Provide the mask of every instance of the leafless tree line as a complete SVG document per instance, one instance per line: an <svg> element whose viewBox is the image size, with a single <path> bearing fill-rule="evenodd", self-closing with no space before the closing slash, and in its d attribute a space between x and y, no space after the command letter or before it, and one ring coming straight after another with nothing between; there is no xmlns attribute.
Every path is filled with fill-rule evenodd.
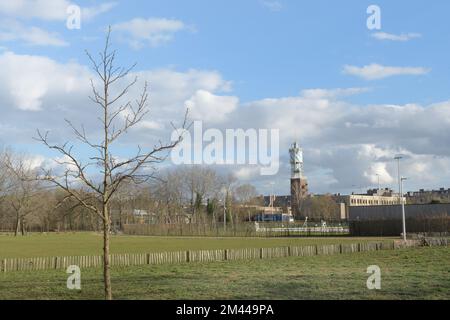
<svg viewBox="0 0 450 320"><path fill-rule="evenodd" d="M262 205L254 186L247 184L240 184L231 176L218 174L215 170L197 166L185 166L161 172L157 179L140 184L129 182L114 194L110 203L112 232L120 232L126 224L150 223L157 224L186 224L207 223L213 225L224 221L224 205L228 224L239 223L250 219L254 211L241 209L247 205ZM25 155L15 153L11 150L5 150L0 153L0 230L12 232L16 235L24 235L28 232L102 231L101 219L90 212L75 199L67 199L67 193L37 178L41 168L34 167L30 158ZM75 191L86 199L95 197L81 186Z"/></svg>

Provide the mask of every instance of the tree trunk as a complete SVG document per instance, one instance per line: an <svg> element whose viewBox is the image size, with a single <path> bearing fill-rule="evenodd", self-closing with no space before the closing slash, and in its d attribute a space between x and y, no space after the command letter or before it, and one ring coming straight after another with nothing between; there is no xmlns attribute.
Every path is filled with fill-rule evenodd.
<svg viewBox="0 0 450 320"><path fill-rule="evenodd" d="M20 226L21 222L20 224L21 218L20 220L20 215L17 215L16 224L15 232L15 236L17 237L20 231Z"/></svg>
<svg viewBox="0 0 450 320"><path fill-rule="evenodd" d="M26 231L25 222L23 218L21 221L21 232L22 236L25 236L26 235Z"/></svg>
<svg viewBox="0 0 450 320"><path fill-rule="evenodd" d="M104 245L103 249L104 259L104 280L105 300L112 300L111 276L110 273L110 245L109 247L110 241L110 231L111 225L108 208L105 204L103 211L104 219L103 231L104 231L103 237L104 235Z"/></svg>

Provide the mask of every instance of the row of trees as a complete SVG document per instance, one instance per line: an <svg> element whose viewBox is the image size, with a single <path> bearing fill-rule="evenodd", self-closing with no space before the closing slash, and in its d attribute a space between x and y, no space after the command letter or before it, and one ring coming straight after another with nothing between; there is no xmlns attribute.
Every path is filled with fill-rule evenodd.
<svg viewBox="0 0 450 320"><path fill-rule="evenodd" d="M220 175L215 171L209 168L192 166L190 167L180 167L165 173L162 184L161 181L156 182L155 187L159 212L167 218L163 222L170 223L174 222L173 218L186 213L191 223L195 223L201 221L217 222L224 216L219 214L220 208L225 210L226 218L231 222L247 220L250 209L245 212L247 215L242 217L243 210L237 210L237 206L263 205L262 200L257 198L258 195L254 186L247 184L239 184L235 178L231 175Z"/></svg>
<svg viewBox="0 0 450 320"><path fill-rule="evenodd" d="M250 219L253 212L250 205L263 205L254 186L247 184L240 184L230 175L221 175L212 169L196 166L188 166L162 172L157 178L142 184L125 183L112 197L109 206L114 231L120 231L125 224L139 223L139 217L135 214L137 210L144 212L151 217L153 223L217 223L223 221L223 209L229 223L236 223ZM25 234L28 230L45 232L56 231L102 231L101 220L74 199L65 199L67 193L60 189L54 188L45 181L38 179L39 169L33 167L31 160L24 155L15 154L10 149L0 153L0 229L12 231L17 235ZM92 196L80 187L79 194L84 194L84 199Z"/></svg>
<svg viewBox="0 0 450 320"><path fill-rule="evenodd" d="M340 205L336 201L331 195L320 195L318 196L306 196L298 201L298 209L295 215L295 220L304 220L307 216L310 221L319 221L323 220L329 222L341 221L340 214Z"/></svg>
<svg viewBox="0 0 450 320"><path fill-rule="evenodd" d="M195 223L215 225L226 219L229 225L251 220L255 213L254 206L263 206L263 199L257 195L256 188L249 184L241 184L231 175L222 175L209 168L198 166L184 166L161 172L157 178L141 184L127 183L114 194L109 205L113 232L121 231L125 224L141 223L141 220L135 211L145 212L152 223L159 224ZM0 155L0 229L12 231L17 235L24 234L29 230L42 232L57 231L102 231L101 220L75 199L66 199L67 193L60 189L54 188L45 181L36 178L39 172L32 165L32 161L24 155L16 154L9 150L4 150ZM299 203L299 211L294 218L302 221L306 216L311 220L339 220L339 206L331 196L304 196ZM92 196L80 186L79 195L83 194L86 199Z"/></svg>

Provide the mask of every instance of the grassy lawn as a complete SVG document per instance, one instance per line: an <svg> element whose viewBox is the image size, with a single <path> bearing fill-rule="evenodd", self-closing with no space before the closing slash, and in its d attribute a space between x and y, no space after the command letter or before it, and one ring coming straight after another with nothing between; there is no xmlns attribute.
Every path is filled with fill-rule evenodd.
<svg viewBox="0 0 450 320"><path fill-rule="evenodd" d="M433 247L369 252L329 256L302 257L267 260L223 262L204 264L185 264L173 266L151 266L113 269L113 291L116 299L277 299L450 299L450 247ZM71 291L66 288L67 276L64 271L23 272L0 274L0 299L102 299L102 277L100 269L82 271L82 291ZM370 291L366 287L366 270L369 265L378 265L382 272L381 290Z"/></svg>
<svg viewBox="0 0 450 320"><path fill-rule="evenodd" d="M365 241L374 241L387 240L387 238L192 238L128 236L113 236L111 242L111 253L142 253L189 250L224 249L247 248L265 248L281 246L295 246L315 244L350 243ZM100 255L102 251L102 235L94 233L70 233L66 234L34 234L23 237L16 237L4 235L0 235L0 258L8 258L23 257L27 258L36 257L61 256Z"/></svg>

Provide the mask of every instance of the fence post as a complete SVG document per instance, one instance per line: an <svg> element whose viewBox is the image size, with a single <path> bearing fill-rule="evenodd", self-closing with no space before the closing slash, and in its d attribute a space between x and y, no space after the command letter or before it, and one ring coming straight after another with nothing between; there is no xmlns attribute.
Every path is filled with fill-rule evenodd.
<svg viewBox="0 0 450 320"><path fill-rule="evenodd" d="M228 259L228 249L225 249L224 252L224 260L227 261Z"/></svg>
<svg viewBox="0 0 450 320"><path fill-rule="evenodd" d="M190 251L188 251L190 250L186 251L186 262L188 262L189 264L190 260Z"/></svg>
<svg viewBox="0 0 450 320"><path fill-rule="evenodd" d="M263 259L263 248L260 248L260 259Z"/></svg>
<svg viewBox="0 0 450 320"><path fill-rule="evenodd" d="M1 271L6 273L6 259L3 259L1 265Z"/></svg>

